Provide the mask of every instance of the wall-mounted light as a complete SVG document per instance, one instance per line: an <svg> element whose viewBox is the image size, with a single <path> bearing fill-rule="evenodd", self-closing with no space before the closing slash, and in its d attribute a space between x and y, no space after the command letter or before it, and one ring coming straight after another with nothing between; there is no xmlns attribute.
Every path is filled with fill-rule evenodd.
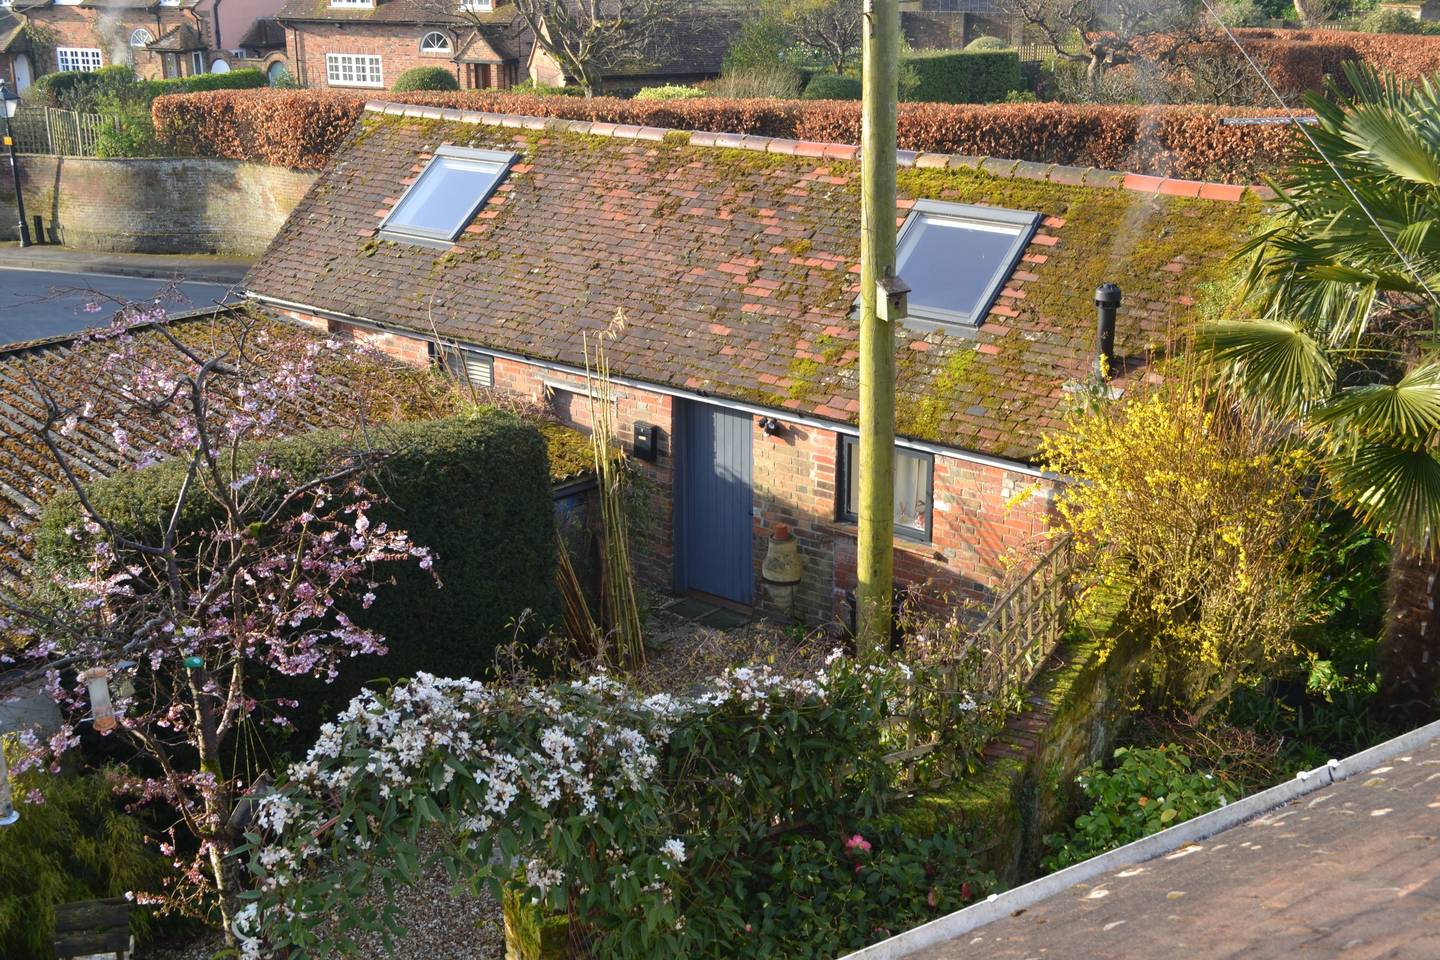
<svg viewBox="0 0 1440 960"><path fill-rule="evenodd" d="M778 420L773 417L766 416L760 418L758 424L762 431L768 436L775 436L780 432L781 426Z"/></svg>
<svg viewBox="0 0 1440 960"><path fill-rule="evenodd" d="M116 727L117 723L108 685L109 671L103 667L94 667L79 674L79 679L86 684L91 705L93 726L97 732L107 733Z"/></svg>

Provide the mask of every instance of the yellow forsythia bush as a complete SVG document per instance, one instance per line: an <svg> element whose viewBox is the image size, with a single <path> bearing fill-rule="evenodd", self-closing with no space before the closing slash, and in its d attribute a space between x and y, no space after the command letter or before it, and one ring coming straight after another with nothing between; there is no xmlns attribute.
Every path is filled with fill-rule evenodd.
<svg viewBox="0 0 1440 960"><path fill-rule="evenodd" d="M1255 416L1213 411L1198 388L1174 383L1126 401L1109 401L1072 417L1064 430L1045 439L1042 455L1046 468L1074 478L1055 503L1060 524L1074 535L1080 562L1094 572L1097 586L1122 582L1133 586L1132 611L1148 635L1160 690L1171 705L1204 714L1237 685L1296 655L1293 633L1308 618L1314 575L1306 566L1315 534L1309 454L1284 443L1284 434Z"/></svg>

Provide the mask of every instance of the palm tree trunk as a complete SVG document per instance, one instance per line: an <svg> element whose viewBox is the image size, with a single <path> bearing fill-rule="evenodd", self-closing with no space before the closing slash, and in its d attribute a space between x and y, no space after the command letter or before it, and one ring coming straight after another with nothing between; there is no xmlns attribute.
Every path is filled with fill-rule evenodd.
<svg viewBox="0 0 1440 960"><path fill-rule="evenodd" d="M1437 589L1440 585L1440 560L1396 548L1392 556L1389 580L1389 599L1386 631L1378 651L1378 664L1381 676L1378 706L1385 716L1400 720L1414 719L1432 712L1440 686L1440 626L1436 620Z"/></svg>

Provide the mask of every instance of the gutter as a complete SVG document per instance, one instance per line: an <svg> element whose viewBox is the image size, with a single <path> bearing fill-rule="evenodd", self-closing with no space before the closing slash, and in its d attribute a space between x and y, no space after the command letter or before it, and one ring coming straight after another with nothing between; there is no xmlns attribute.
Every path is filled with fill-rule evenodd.
<svg viewBox="0 0 1440 960"><path fill-rule="evenodd" d="M793 411L762 406L611 374L611 380L620 385L682 399L693 400L735 411L789 422L857 438L859 429L850 424L799 414ZM1016 461L919 440L897 437L895 446L993 468L1038 479L1063 482L1065 478ZM410 328L388 325L356 316L322 309L257 293L248 289L243 291L246 298L269 305L304 312L321 318L337 320L377 332L396 333L430 342L434 340ZM476 344L456 343L457 345L499 358L527 364L546 370L584 378L588 376L584 369L561 363L527 356Z"/></svg>
<svg viewBox="0 0 1440 960"><path fill-rule="evenodd" d="M1370 770L1376 766L1440 738L1440 721L1436 721L1342 760L1331 760L1324 766L1299 774L1293 779L1172 827L1000 894L840 958L844 960L896 960L962 936L1050 898L1074 886L1110 874L1120 868L1146 862L1207 839L1293 801Z"/></svg>

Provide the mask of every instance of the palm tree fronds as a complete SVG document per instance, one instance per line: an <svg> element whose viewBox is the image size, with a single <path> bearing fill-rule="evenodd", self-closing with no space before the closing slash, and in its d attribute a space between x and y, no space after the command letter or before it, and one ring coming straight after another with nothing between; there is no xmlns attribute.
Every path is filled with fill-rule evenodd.
<svg viewBox="0 0 1440 960"><path fill-rule="evenodd" d="M1421 447L1440 430L1440 366L1432 363L1414 367L1398 383L1361 386L1342 391L1336 398L1312 411L1311 418L1318 423L1352 431L1372 437L1383 437L1400 446Z"/></svg>
<svg viewBox="0 0 1440 960"><path fill-rule="evenodd" d="M1377 443L1359 445L1352 452L1336 455L1323 464L1338 500L1359 515L1367 526L1413 548L1433 550L1435 531L1440 530L1440 463L1429 450Z"/></svg>
<svg viewBox="0 0 1440 960"><path fill-rule="evenodd" d="M1277 320L1231 320L1204 324L1196 331L1196 345L1227 366L1231 379L1247 393L1284 407L1304 406L1328 393L1334 384L1335 372L1321 346L1305 331L1295 324Z"/></svg>
<svg viewBox="0 0 1440 960"><path fill-rule="evenodd" d="M1362 151L1391 176L1430 186L1440 185L1440 155L1396 104L1388 103L1360 105L1350 113L1345 122L1345 139L1354 147Z"/></svg>

